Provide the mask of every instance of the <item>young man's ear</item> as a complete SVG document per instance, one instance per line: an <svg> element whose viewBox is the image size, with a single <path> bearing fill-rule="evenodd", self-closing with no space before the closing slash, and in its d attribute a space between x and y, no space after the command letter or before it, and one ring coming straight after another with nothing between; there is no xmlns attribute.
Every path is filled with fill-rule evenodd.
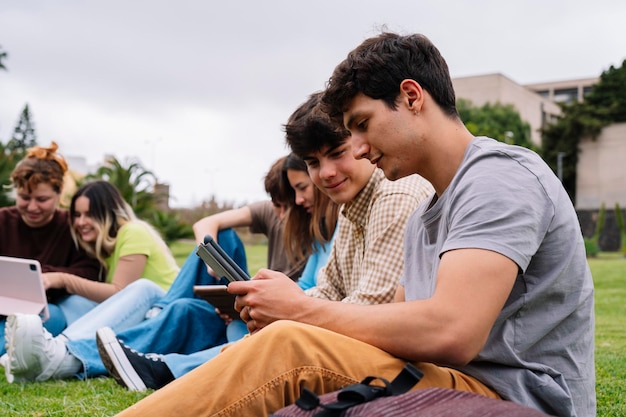
<svg viewBox="0 0 626 417"><path fill-rule="evenodd" d="M415 113L419 113L422 107L424 97L422 88L419 83L414 80L410 79L406 79L401 82L400 87L403 102L406 103L408 110L409 110Z"/></svg>

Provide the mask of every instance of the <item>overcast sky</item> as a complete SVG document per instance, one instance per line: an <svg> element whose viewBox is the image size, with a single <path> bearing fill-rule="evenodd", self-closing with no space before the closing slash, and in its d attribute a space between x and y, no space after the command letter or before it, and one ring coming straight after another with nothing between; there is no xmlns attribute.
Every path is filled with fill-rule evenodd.
<svg viewBox="0 0 626 417"><path fill-rule="evenodd" d="M262 178L273 161L287 152L281 127L294 109L312 92L322 89L336 64L364 39L379 33L381 27L404 34L418 32L428 35L446 58L453 77L501 73L521 84L598 76L611 65L620 66L626 55L626 0L476 0L470 1L324 0L304 1L122 0L92 1L65 0L49 1L0 1L0 47L10 55L4 62L9 71L0 71L0 141L7 142L25 104L29 104L40 145L57 141L64 156L84 156L89 164L99 163L107 153L123 161L135 157L171 187L172 207L192 206L215 195L218 200L240 204L266 198Z"/></svg>

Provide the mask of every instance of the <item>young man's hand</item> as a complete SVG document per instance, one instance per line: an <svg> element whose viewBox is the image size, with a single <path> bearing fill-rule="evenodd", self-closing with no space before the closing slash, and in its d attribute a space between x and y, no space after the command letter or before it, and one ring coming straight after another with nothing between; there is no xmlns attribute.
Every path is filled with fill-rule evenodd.
<svg viewBox="0 0 626 417"><path fill-rule="evenodd" d="M241 281L233 282L228 285L228 292L236 294L235 309L240 312L241 319L246 323L251 334L275 321L283 319L295 319L300 305L309 298L296 283L283 273L262 268L250 281Z"/></svg>

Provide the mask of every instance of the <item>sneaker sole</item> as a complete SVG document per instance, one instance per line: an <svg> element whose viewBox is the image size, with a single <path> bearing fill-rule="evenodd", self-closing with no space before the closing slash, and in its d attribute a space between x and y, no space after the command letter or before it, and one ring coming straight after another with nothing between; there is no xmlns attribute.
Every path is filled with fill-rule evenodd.
<svg viewBox="0 0 626 417"><path fill-rule="evenodd" d="M98 349L102 362L109 373L116 381L119 385L123 386L132 391L145 391L147 388L140 377L136 372L119 344L117 337L113 331L108 327L97 330L96 335L96 340Z"/></svg>
<svg viewBox="0 0 626 417"><path fill-rule="evenodd" d="M16 382L23 382L34 381L40 372L40 366L33 361L28 361L21 350L15 348L15 343L16 339L24 339L24 333L27 329L31 320L41 320L38 316L20 315L8 315L6 322L5 341L5 347L8 355L5 368L5 375L9 383Z"/></svg>

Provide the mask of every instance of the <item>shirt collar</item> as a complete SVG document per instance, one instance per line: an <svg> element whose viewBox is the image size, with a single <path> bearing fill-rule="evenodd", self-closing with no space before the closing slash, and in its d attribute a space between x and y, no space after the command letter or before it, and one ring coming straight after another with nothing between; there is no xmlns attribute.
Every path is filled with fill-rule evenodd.
<svg viewBox="0 0 626 417"><path fill-rule="evenodd" d="M367 214L371 205L374 193L378 186L385 178L383 171L377 168L373 172L364 188L360 191L352 201L344 205L342 213L350 222L360 226L364 226L368 217Z"/></svg>

